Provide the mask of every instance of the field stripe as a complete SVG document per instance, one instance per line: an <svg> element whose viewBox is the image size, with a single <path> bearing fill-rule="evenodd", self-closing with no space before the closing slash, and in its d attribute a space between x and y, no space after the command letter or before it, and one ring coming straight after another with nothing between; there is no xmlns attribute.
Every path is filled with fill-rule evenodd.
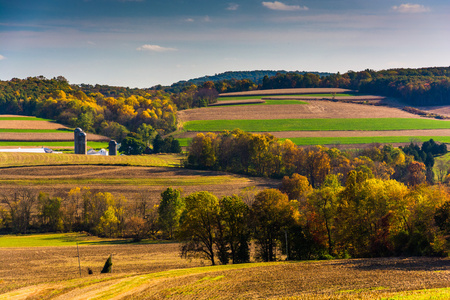
<svg viewBox="0 0 450 300"><path fill-rule="evenodd" d="M431 129L450 129L450 121L446 121L431 119L401 118L361 118L353 119L277 119L255 120L198 120L186 122L184 125L185 130L190 131L218 131L239 129L250 132L267 132L290 131L375 131L398 130Z"/></svg>
<svg viewBox="0 0 450 300"><path fill-rule="evenodd" d="M349 144L365 144L378 143L383 144L404 143L408 143L414 141L418 141L423 142L432 139L435 141L445 143L450 143L450 136L373 136L371 137L304 137L282 138L279 139L283 141L287 139L291 140L295 144L299 146L316 145L326 145ZM192 138L179 138L180 146L187 147L192 140Z"/></svg>

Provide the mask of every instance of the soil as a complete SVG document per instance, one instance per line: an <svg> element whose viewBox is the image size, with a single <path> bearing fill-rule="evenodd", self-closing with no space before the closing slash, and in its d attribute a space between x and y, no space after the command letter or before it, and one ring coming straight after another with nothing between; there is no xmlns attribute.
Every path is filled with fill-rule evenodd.
<svg viewBox="0 0 450 300"><path fill-rule="evenodd" d="M292 119L315 118L420 118L420 116L403 111L399 108L384 106L363 105L359 104L316 100L310 100L308 104L300 105L296 104L292 105L252 105L237 107L236 106L230 107L225 106L201 108L179 111L178 115L181 122L197 120L223 120L260 119Z"/></svg>

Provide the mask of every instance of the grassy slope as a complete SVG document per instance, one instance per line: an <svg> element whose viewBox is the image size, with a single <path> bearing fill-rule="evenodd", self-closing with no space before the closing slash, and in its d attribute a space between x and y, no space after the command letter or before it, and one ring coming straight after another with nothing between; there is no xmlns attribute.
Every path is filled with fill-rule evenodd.
<svg viewBox="0 0 450 300"><path fill-rule="evenodd" d="M238 128L242 130L251 132L302 131L333 131L344 130L352 131L356 130L369 131L396 130L431 129L450 129L450 121L444 121L431 119L397 118L367 118L361 119L281 119L259 120L197 120L184 123L184 128L188 131L216 131L231 130Z"/></svg>

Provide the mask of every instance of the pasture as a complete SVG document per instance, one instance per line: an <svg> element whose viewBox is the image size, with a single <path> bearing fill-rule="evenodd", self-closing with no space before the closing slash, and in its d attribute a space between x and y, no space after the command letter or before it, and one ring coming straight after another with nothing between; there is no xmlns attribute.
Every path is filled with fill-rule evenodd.
<svg viewBox="0 0 450 300"><path fill-rule="evenodd" d="M346 119L341 118L337 119L277 119L255 120L202 120L192 121L185 123L184 128L188 131L215 131L232 130L236 128L250 132L266 132L289 131L375 131L398 130L411 130L446 129L450 129L450 122L431 119L383 118L352 118Z"/></svg>
<svg viewBox="0 0 450 300"><path fill-rule="evenodd" d="M36 243L28 246L18 243L16 237L0 237L7 242L0 243L0 299L111 299L115 298L148 299L174 298L179 299L251 299L262 298L285 299L443 299L449 298L450 292L448 287L450 260L439 258L391 258L288 262L284 261L269 263L252 262L248 264L209 266L208 262L198 259L182 259L179 255L179 243L127 243L122 240L101 240L92 237L55 234L57 235L27 236ZM99 274L107 256L113 255L113 272L109 274ZM79 243L81 277L78 264L77 239ZM93 275L88 274L88 268L92 269Z"/></svg>
<svg viewBox="0 0 450 300"><path fill-rule="evenodd" d="M342 99L352 98L361 100L365 97L375 98L379 96L359 96L351 91L325 91L321 89L313 90L309 89L301 90L296 89L281 91L258 91L224 94L219 99L224 102L243 101L251 101L251 99L264 99L271 105L241 105L219 106L187 110L179 112L179 117L184 130L176 136L184 146L188 145L190 139L194 137L197 132L217 132L238 128L242 130L256 133L267 132L281 139L289 139L298 145L315 145L319 144L334 145L360 145L375 143L403 144L415 140L425 141L431 138L441 142L448 142L450 133L450 122L436 119L426 119L402 110L400 105L390 106L366 105L348 102ZM337 101L317 100L317 98L334 96ZM312 99L300 101L295 99Z"/></svg>

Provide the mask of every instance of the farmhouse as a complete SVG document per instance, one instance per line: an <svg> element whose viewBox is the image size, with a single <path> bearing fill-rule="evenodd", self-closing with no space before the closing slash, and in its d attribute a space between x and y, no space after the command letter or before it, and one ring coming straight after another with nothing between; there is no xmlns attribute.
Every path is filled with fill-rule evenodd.
<svg viewBox="0 0 450 300"><path fill-rule="evenodd" d="M87 155L95 155L108 156L108 151L107 151L104 149L98 150L100 151L94 151L96 150L92 149L87 152Z"/></svg>

